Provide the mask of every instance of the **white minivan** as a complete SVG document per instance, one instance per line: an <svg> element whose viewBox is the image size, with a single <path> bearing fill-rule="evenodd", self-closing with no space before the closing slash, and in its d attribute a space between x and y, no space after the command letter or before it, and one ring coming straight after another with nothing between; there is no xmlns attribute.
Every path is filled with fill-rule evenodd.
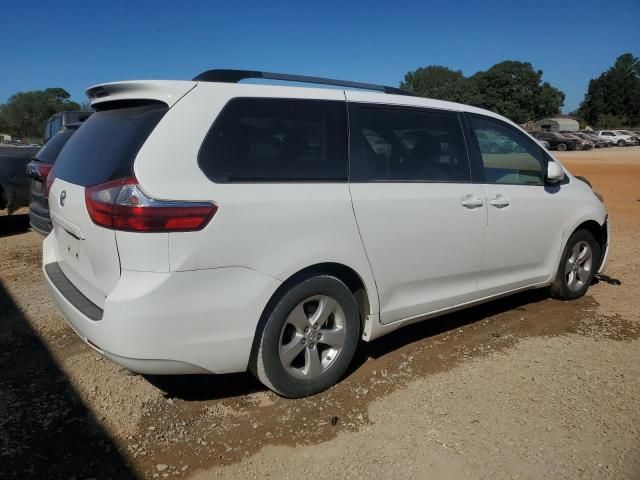
<svg viewBox="0 0 640 480"><path fill-rule="evenodd" d="M410 323L530 288L550 287L551 295L566 300L582 296L607 259L609 232L606 208L588 183L572 175L518 125L494 113L469 106L416 97L395 88L328 79L250 71L210 70L189 81L130 81L98 85L87 90L95 112L65 145L47 182L53 230L44 242L43 265L45 279L63 316L82 339L106 357L132 371L151 374L226 373L250 370L269 388L286 397L310 396L335 384L345 372L361 339L368 342ZM344 89L281 85L286 81L331 84ZM279 80L279 85L240 82L252 78ZM490 149L479 138L489 138L500 147Z"/></svg>

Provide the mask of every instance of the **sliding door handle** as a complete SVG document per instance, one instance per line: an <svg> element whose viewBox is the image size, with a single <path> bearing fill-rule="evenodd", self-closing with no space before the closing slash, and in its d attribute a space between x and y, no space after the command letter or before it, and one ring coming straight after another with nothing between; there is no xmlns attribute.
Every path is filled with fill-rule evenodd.
<svg viewBox="0 0 640 480"><path fill-rule="evenodd" d="M509 199L499 194L490 201L490 205L494 206L498 208L502 208L506 207L510 205L510 203Z"/></svg>
<svg viewBox="0 0 640 480"><path fill-rule="evenodd" d="M471 194L470 194L463 196L461 200L461 205L465 207L466 208L470 209L482 207L484 204L483 200Z"/></svg>

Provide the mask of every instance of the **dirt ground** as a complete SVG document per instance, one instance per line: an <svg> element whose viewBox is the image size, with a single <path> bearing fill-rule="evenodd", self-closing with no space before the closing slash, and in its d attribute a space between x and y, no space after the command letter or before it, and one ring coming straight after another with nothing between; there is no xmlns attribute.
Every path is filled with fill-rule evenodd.
<svg viewBox="0 0 640 480"><path fill-rule="evenodd" d="M56 310L42 282L40 269L42 237L33 232L20 232L18 222L0 222L0 478L312 478L528 478L640 478L640 147L566 153L559 156L573 173L586 176L604 197L611 216L613 247L607 274L599 278L584 298L570 303L547 299L545 291L533 291L409 327L369 344L363 344L347 377L335 388L306 400L284 400L261 387L249 374L155 378L133 375L97 355L75 336Z"/></svg>

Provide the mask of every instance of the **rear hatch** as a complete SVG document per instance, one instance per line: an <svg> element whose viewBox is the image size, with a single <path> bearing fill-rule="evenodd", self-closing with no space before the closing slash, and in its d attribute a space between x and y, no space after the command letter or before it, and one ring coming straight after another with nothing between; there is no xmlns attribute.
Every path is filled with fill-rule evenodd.
<svg viewBox="0 0 640 480"><path fill-rule="evenodd" d="M51 177L53 181L49 194L49 207L57 249L60 269L82 294L102 309L105 299L120 278L120 264L115 231L96 225L89 214L85 198L86 188L133 176L133 164L139 150L169 108L166 103L153 100L126 100L106 103L98 106L99 110L88 119L67 142L57 159Z"/></svg>

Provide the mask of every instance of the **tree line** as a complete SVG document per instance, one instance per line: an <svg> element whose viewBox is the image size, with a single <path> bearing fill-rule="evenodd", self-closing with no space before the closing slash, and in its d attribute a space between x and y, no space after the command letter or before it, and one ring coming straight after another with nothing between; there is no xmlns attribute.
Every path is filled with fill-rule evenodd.
<svg viewBox="0 0 640 480"><path fill-rule="evenodd" d="M6 133L18 138L42 138L46 122L51 115L61 111L80 110L81 106L77 103L70 100L70 94L62 88L46 88L48 89L16 93L4 104L0 104L0 133Z"/></svg>
<svg viewBox="0 0 640 480"><path fill-rule="evenodd" d="M418 95L426 97L457 102L484 108L501 114L517 123L522 123L559 113L564 102L565 94L548 83L542 81L542 71L533 69L531 63L515 61L503 61L484 71L480 71L469 77L465 77L461 71L442 66L427 66L406 74L400 87Z"/></svg>
<svg viewBox="0 0 640 480"><path fill-rule="evenodd" d="M421 96L463 103L494 111L520 124L559 114L566 95L557 88L542 80L543 71L534 69L529 62L505 61L465 78L461 71L435 65L419 68L406 74L400 87ZM586 95L578 110L571 114L584 124L602 128L640 125L640 60L629 52L618 57L612 67L597 78L591 80Z"/></svg>
<svg viewBox="0 0 640 480"><path fill-rule="evenodd" d="M535 70L530 63L510 60L497 63L485 71L480 71L467 77L459 70L453 70L445 66L431 65L407 73L399 87L421 96L473 105L496 112L520 124L559 114L566 95L557 88L542 80L543 70ZM583 123L596 128L606 128L626 126L640 126L640 60L629 52L618 57L612 67L590 82L585 98L576 112L571 113ZM0 133L7 133L17 137L41 137L47 119L58 111L87 109L87 104L81 105L70 100L69 92L61 88L49 88L44 90L16 93L4 104L0 104Z"/></svg>

